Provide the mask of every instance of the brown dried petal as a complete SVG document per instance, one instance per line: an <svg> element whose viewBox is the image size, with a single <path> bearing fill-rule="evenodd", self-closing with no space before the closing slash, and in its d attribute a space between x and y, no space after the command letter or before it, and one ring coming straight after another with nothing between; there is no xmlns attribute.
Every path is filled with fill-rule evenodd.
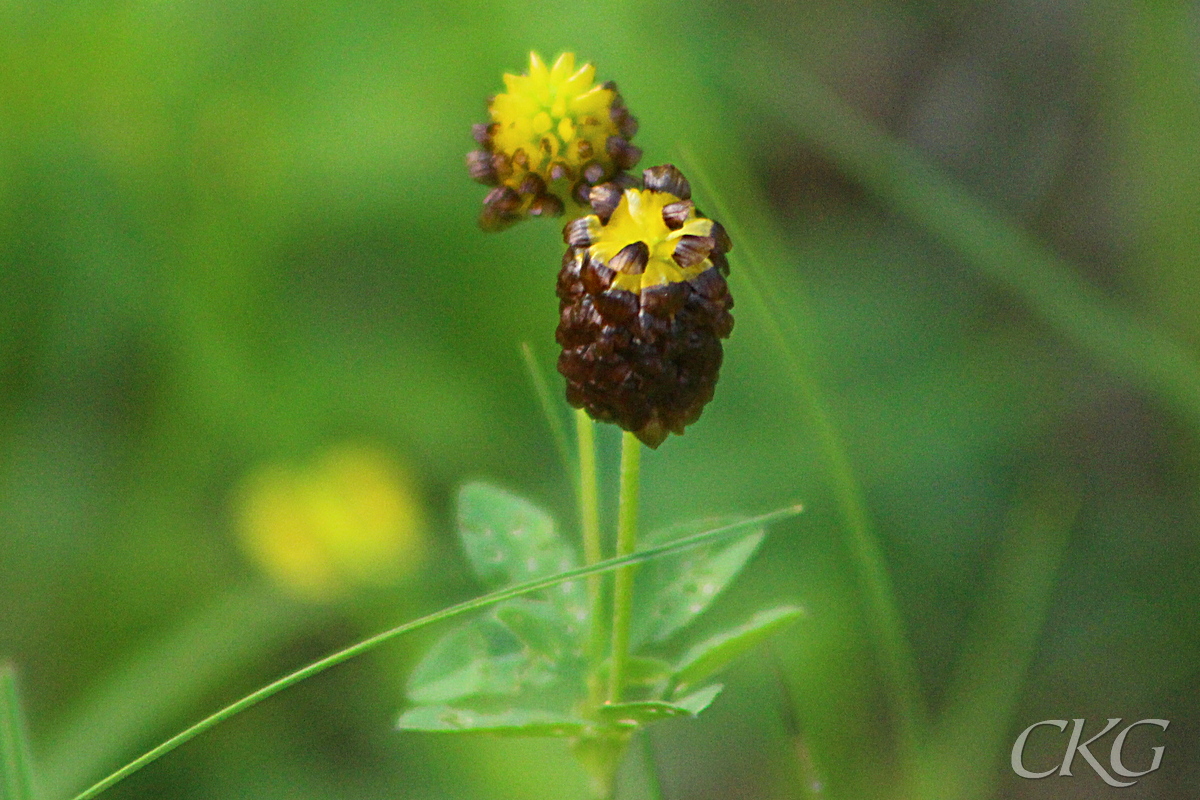
<svg viewBox="0 0 1200 800"><path fill-rule="evenodd" d="M491 211L499 215L504 215L513 213L519 208L521 201L520 195L509 186L500 186L491 190L485 197L483 203Z"/></svg>
<svg viewBox="0 0 1200 800"><path fill-rule="evenodd" d="M629 169L636 165L642 155L642 149L631 144L623 136L609 136L606 141L606 150L616 166L622 170Z"/></svg>
<svg viewBox="0 0 1200 800"><path fill-rule="evenodd" d="M631 275L639 275L644 272L649 259L650 252L646 242L636 241L626 246L613 256L608 265L611 269Z"/></svg>
<svg viewBox="0 0 1200 800"><path fill-rule="evenodd" d="M669 229L676 230L682 226L694 209L694 204L688 199L664 205L662 214L664 222Z"/></svg>
<svg viewBox="0 0 1200 800"><path fill-rule="evenodd" d="M709 235L713 237L715 241L715 250L719 253L726 253L730 251L733 245L732 241L724 227L719 223L714 220L712 223L712 228Z"/></svg>
<svg viewBox="0 0 1200 800"><path fill-rule="evenodd" d="M536 197L546 192L546 185L543 179L537 174L531 172L523 178L518 189L519 193Z"/></svg>
<svg viewBox="0 0 1200 800"><path fill-rule="evenodd" d="M466 159L469 172L472 179L486 185L496 185L499 181L497 174L492 161L492 154L485 150L476 150L468 153Z"/></svg>
<svg viewBox="0 0 1200 800"><path fill-rule="evenodd" d="M686 268L697 265L709 256L715 246L715 240L710 236L683 235L680 239L672 255L673 259L682 267Z"/></svg>
<svg viewBox="0 0 1200 800"><path fill-rule="evenodd" d="M513 171L511 159L505 153L495 153L492 157L492 164L499 180L504 180L510 177Z"/></svg>
<svg viewBox="0 0 1200 800"><path fill-rule="evenodd" d="M527 171L530 166L529 156L523 148L517 148L512 155L512 161L515 166Z"/></svg>
<svg viewBox="0 0 1200 800"><path fill-rule="evenodd" d="M591 187L589 194L588 201L602 223L607 224L620 202L623 192L621 188L614 183L610 182Z"/></svg>
<svg viewBox="0 0 1200 800"><path fill-rule="evenodd" d="M690 199L691 193L690 184L680 171L674 166L669 164L648 168L643 171L644 184L646 189L663 192L667 192L683 200Z"/></svg>
<svg viewBox="0 0 1200 800"><path fill-rule="evenodd" d="M549 176L552 181L566 180L572 178L572 173L570 168L566 163L559 161L551 163L549 170Z"/></svg>
<svg viewBox="0 0 1200 800"><path fill-rule="evenodd" d="M586 160L591 158L594 154L594 150L591 144L588 140L584 139L579 141L577 145L577 152L580 160Z"/></svg>
<svg viewBox="0 0 1200 800"><path fill-rule="evenodd" d="M563 202L557 196L550 194L544 194L535 198L529 209L529 214L533 216L544 217L561 215L565 209Z"/></svg>
<svg viewBox="0 0 1200 800"><path fill-rule="evenodd" d="M592 241L587 217L579 217L567 223L563 229L563 238L565 242L573 247L585 247L591 245Z"/></svg>
<svg viewBox="0 0 1200 800"><path fill-rule="evenodd" d="M492 146L492 141L494 134L498 129L498 123L480 123L472 126L472 137L485 149L490 150Z"/></svg>
<svg viewBox="0 0 1200 800"><path fill-rule="evenodd" d="M584 179L591 184L596 184L604 178L605 172L604 166L597 162L591 162L584 167L582 173Z"/></svg>

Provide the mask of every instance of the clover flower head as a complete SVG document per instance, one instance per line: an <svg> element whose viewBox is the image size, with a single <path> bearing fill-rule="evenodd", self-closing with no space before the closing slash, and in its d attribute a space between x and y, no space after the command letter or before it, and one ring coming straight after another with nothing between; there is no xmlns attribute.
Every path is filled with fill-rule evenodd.
<svg viewBox="0 0 1200 800"><path fill-rule="evenodd" d="M504 74L505 91L489 101L490 122L474 126L473 135L481 147L467 155L467 165L472 178L493 188L485 198L479 224L487 230L499 230L527 216L558 216L566 211L579 212L587 207L592 187L610 181L634 184L623 171L633 167L641 157L641 149L629 143L637 129L637 120L629 114L614 83L595 84L595 68L590 64L576 66L574 53L564 52L548 67L537 53L531 53L528 73L521 75Z"/></svg>
<svg viewBox="0 0 1200 800"><path fill-rule="evenodd" d="M566 224L563 235L568 247L559 276L560 320L555 336L562 347L557 369L567 379L567 401L599 420L614 422L652 448L697 420L713 396L723 355L720 340L730 336L733 303L725 278L729 268L725 254L733 246L722 226L695 209L687 180L673 165L665 165L644 170L644 189L608 183L594 187L589 194L593 213Z"/></svg>

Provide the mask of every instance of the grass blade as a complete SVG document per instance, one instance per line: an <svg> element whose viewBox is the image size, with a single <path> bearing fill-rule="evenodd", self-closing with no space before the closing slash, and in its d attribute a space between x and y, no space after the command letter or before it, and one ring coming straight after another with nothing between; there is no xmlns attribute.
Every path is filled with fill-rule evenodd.
<svg viewBox="0 0 1200 800"><path fill-rule="evenodd" d="M0 664L0 800L33 800L33 772L30 755L30 750L22 716L16 684L15 671L11 664Z"/></svg>
<svg viewBox="0 0 1200 800"><path fill-rule="evenodd" d="M169 739L77 795L73 800L88 800L183 744L220 723L297 683L373 649L390 640L441 621L475 611L509 599L538 591L570 581L640 563L743 532L747 528L764 525L794 516L802 510L800 506L791 506L626 556L614 558L499 590L445 608L426 616L382 632L307 665L269 684L214 713Z"/></svg>
<svg viewBox="0 0 1200 800"><path fill-rule="evenodd" d="M575 474L574 468L565 427L552 400L548 384L539 366L531 346L526 342L522 342L520 346L524 364L551 433L564 475L571 476ZM578 495L580 488L571 480L573 487Z"/></svg>

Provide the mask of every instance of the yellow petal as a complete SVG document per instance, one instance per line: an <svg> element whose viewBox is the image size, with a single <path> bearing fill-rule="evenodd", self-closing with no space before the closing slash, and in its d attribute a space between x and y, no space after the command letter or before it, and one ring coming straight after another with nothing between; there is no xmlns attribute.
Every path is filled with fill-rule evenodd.
<svg viewBox="0 0 1200 800"><path fill-rule="evenodd" d="M550 79L552 83L560 83L567 79L575 69L575 58L574 53L568 52L564 52L558 56L550 72Z"/></svg>

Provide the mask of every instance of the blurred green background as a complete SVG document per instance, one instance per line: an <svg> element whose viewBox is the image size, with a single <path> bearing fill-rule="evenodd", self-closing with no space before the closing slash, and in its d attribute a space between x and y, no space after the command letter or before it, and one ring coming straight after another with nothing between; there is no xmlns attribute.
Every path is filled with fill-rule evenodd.
<svg viewBox="0 0 1200 800"><path fill-rule="evenodd" d="M463 156L503 73L569 48L616 82L641 126L642 167L672 161L690 170L700 205L735 233L731 285L739 306L716 398L698 424L643 459L643 518L649 527L707 513L754 513L803 500L808 512L777 529L708 624L740 620L762 602L800 602L809 617L729 673L726 692L701 719L654 729L666 798L945 797L1192 797L1200 779L1200 545L1200 372L1200 11L1194 3L1037 2L606 2L42 2L0 1L0 654L17 664L37 761L51 798L67 797L206 712L311 659L372 632L478 593L455 548L450 503L461 481L484 477L549 507L573 530L573 495L519 356L529 342L557 396L554 281L562 246L555 221L485 236L474 224L484 189L467 179ZM579 796L584 781L561 742L442 739L392 731L407 671L436 633L404 639L291 690L200 738L108 792L111 798L534 798ZM302 471L345 442L385 453L423 510L422 539L391 580L324 598L288 595L239 546L239 496L263 464ZM1007 766L1012 739L1039 719L1169 718L1162 768L1128 789L1110 790L1077 758L1074 778L1018 779ZM919 706L908 751L894 689L907 657L879 621L891 599L908 640ZM1065 743L1047 734L1026 760L1045 769ZM605 428L599 444L610 495L618 436ZM873 542L892 587L888 588L869 567ZM626 797L644 792L633 770Z"/></svg>

